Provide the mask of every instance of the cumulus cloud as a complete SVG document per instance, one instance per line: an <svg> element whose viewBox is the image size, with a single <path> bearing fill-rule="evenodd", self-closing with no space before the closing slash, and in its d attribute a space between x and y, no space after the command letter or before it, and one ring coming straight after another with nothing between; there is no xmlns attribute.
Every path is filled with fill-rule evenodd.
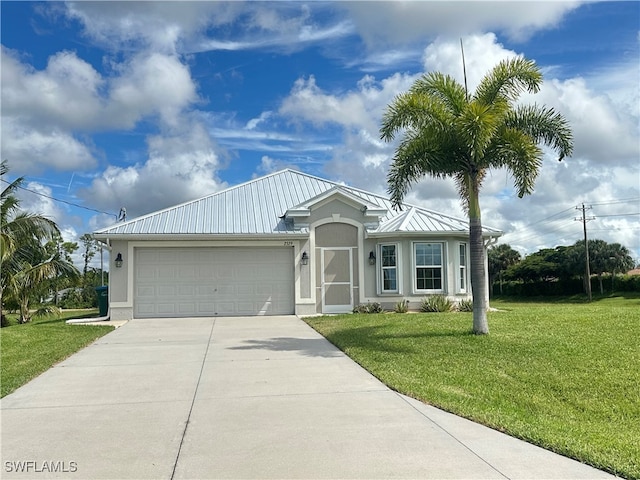
<svg viewBox="0 0 640 480"><path fill-rule="evenodd" d="M579 240L571 216L546 228L530 229L529 225L537 220L554 215L564 208L575 214L572 208L580 202L621 198L638 198L638 181L640 177L637 109L624 108L625 100L638 94L637 84L622 82L617 89L597 90L604 82L597 79L571 78L561 80L546 78L542 91L534 96L523 95L522 101L548 105L563 113L572 127L575 144L574 156L560 163L551 155L545 157L533 195L518 200L512 185L512 180L505 170L492 171L486 178L481 196L484 224L504 230L520 248L529 252L549 243L568 244ZM279 114L294 121L320 126L336 126L342 129L342 141L333 148L332 160L325 166L326 173L353 185L382 193L386 190L386 174L395 146L380 142L378 128L383 110L396 94L406 90L421 73L390 76L379 81L367 74L351 90L336 92L325 91L313 77L298 80L281 106ZM492 33L466 37L464 42L469 90L473 91L484 74L502 59L515 57L518 52L504 48ZM453 181L425 178L413 186L406 200L411 203L458 216L465 216ZM424 71L442 71L463 82L459 42L440 37L425 48L423 58ZM637 232L630 223L634 218L603 217L603 226L616 220L616 228L627 226L622 237L637 249ZM616 241L617 233L602 231L608 241ZM549 237L537 238L536 231L540 236L549 233Z"/></svg>
<svg viewBox="0 0 640 480"><path fill-rule="evenodd" d="M75 128L83 128L94 123L100 116L100 112L103 106L99 91L103 84L103 79L91 65L77 57L75 53L64 51L51 56L43 70L37 70L31 66L20 61L17 52L10 51L3 46L1 51L2 81L2 118L8 117L21 120L35 127L46 128L54 125L58 128L70 129Z"/></svg>
<svg viewBox="0 0 640 480"><path fill-rule="evenodd" d="M167 125L175 126L181 120L180 116L183 111L197 100L196 86L191 77L188 67L181 62L176 56L145 52L135 56L125 64L115 66L120 74L112 79L109 95L109 104L105 113L115 126L124 126L131 127L141 118L148 115L158 114Z"/></svg>
<svg viewBox="0 0 640 480"><path fill-rule="evenodd" d="M72 52L63 51L51 56L44 69L38 70L21 61L16 53L2 47L2 156L10 161L12 168L17 174L34 173L50 168L60 171L89 171L95 168L102 154L93 147L90 133L115 129L130 129L143 119L157 119L159 128L165 131L176 129L185 122L185 116L198 98L195 85L188 69L176 56L150 52L140 52L128 60L112 66L112 76L102 76L89 64ZM188 151L195 146L188 138L181 144L196 166L202 162L202 150ZM149 145L151 159L160 156L153 140ZM190 167L183 158L179 161L188 171ZM193 177L196 191L201 177ZM197 130L189 134L193 136L203 133Z"/></svg>
<svg viewBox="0 0 640 480"><path fill-rule="evenodd" d="M376 2L373 9L371 3L363 2L349 2L339 3L340 7L348 11L360 36L373 48L381 44L404 44L442 35L454 37L487 31L502 31L514 39L524 39L534 31L544 28L553 28L566 13L578 7L580 2L575 1L559 2L421 2L400 1L396 2Z"/></svg>
<svg viewBox="0 0 640 480"><path fill-rule="evenodd" d="M90 187L79 192L80 196L107 211L119 211L120 207L125 207L130 218L206 195L221 189L224 185L217 177L219 163L214 144L203 125L195 121L163 135L153 135L147 139L149 154L148 158L144 163L124 167L110 166L97 178L93 181Z"/></svg>
<svg viewBox="0 0 640 480"><path fill-rule="evenodd" d="M21 63L16 54L2 47L2 91L3 117L19 119L33 127L86 131L119 128L131 128L145 116L158 115L168 124L175 124L180 113L197 100L196 86L192 79L188 68L176 56L143 52L124 62L112 65L113 76L103 77L89 64L72 52L60 52L50 57L45 69L39 71L27 64Z"/></svg>
<svg viewBox="0 0 640 480"><path fill-rule="evenodd" d="M555 107L566 116L573 130L575 144L574 157L590 159L599 164L623 163L627 164L640 158L640 145L638 141L638 126L640 118L637 111L635 116L619 108L607 94L595 91L581 78L574 78L563 81L553 80L545 83L539 95L541 102Z"/></svg>
<svg viewBox="0 0 640 480"><path fill-rule="evenodd" d="M110 50L130 49L141 50L150 50L171 54L176 53L180 43L187 37L205 29L209 25L224 24L233 20L242 7L231 2L121 2L116 9L112 4L101 2L71 2L65 5L64 15L71 19L81 22L84 28L84 34L94 42Z"/></svg>
<svg viewBox="0 0 640 480"><path fill-rule="evenodd" d="M77 139L70 133L54 128L41 130L20 122L16 119L3 117L1 121L2 129L0 136L2 147L2 158L7 159L13 170L23 174L39 172L47 168L65 171L80 171L89 170L96 167L97 163L90 146Z"/></svg>
<svg viewBox="0 0 640 480"><path fill-rule="evenodd" d="M51 188L36 182L27 182L24 189L18 190L17 195L20 201L20 210L25 211L32 212L36 214L41 215L53 221L57 221L63 217L63 212L56 202L51 198L52 194Z"/></svg>

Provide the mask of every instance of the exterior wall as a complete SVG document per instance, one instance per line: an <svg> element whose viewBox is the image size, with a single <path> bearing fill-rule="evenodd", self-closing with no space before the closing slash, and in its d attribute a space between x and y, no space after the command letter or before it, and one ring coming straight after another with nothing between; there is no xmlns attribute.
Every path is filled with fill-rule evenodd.
<svg viewBox="0 0 640 480"><path fill-rule="evenodd" d="M310 231L310 240L314 252L313 259L313 290L315 309L315 314L323 312L323 294L322 249L331 247L340 248L347 248L351 250L351 262L352 282L351 299L353 307L362 302L363 295L361 287L363 280L362 263L360 259L364 234L363 224L365 216L358 206L346 203L339 198L329 198L312 207L309 219Z"/></svg>
<svg viewBox="0 0 640 480"><path fill-rule="evenodd" d="M443 288L441 293L453 300L471 298L468 243L468 237L460 235L454 237L450 235L381 236L374 238L368 237L364 224L372 221L358 205L353 205L339 197L330 197L311 207L310 216L303 221L309 225L309 238L302 238L274 240L220 240L112 241L110 260L110 314L113 319L133 319L135 249L147 247L214 247L291 246L294 250L294 290L295 313L299 315L310 315L322 313L322 248L348 248L351 252L352 289L351 294L353 306L369 302L379 302L387 309L393 309L396 303L404 299L409 300L411 309L418 309L421 301L427 293L414 291L414 273L413 246L415 242L441 243L443 247ZM380 244L396 244L398 248L399 291L395 293L381 292ZM459 246L461 242L467 244L467 289L461 290L458 285L459 265ZM114 260L118 253L122 253L123 265L120 269L115 267ZM309 257L308 265L302 265L301 258L305 251ZM370 251L377 259L374 265L369 264Z"/></svg>
<svg viewBox="0 0 640 480"><path fill-rule="evenodd" d="M386 309L393 309L396 303L404 299L409 300L410 309L418 309L421 301L425 296L440 293L455 301L471 298L469 262L468 237L435 236L431 235L397 238L390 237L378 238L369 238L364 243L364 250L362 260L365 264L363 268L365 272L364 294L365 302L379 302ZM443 277L442 290L438 292L431 292L417 291L415 287L414 242L427 243L438 243L442 245L443 263ZM398 292L391 293L381 292L381 286L382 278L380 262L380 246L384 244L395 244L398 252ZM461 289L459 283L459 244L466 244L466 288ZM373 252L376 257L375 265L368 265L369 252Z"/></svg>
<svg viewBox="0 0 640 480"><path fill-rule="evenodd" d="M112 320L128 320L133 318L133 301L129 301L128 294L131 281L133 277L128 273L133 267L133 251L129 251L128 241L115 241L111 243L111 250L109 262L109 313ZM119 252L122 255L123 261L122 267L117 268L114 262Z"/></svg>
<svg viewBox="0 0 640 480"><path fill-rule="evenodd" d="M300 259L304 251L311 252L310 242L306 240L296 239L292 240L241 240L199 241L195 240L149 241L140 240L132 241L126 241L120 240L111 242L111 252L109 264L109 289L110 315L112 320L129 320L134 318L134 293L135 249L149 247L228 247L289 246L294 249L294 290L295 313L299 315L307 315L315 313L315 305L311 287L311 260L308 265L301 265ZM122 253L123 265L116 269L114 261L118 253Z"/></svg>
<svg viewBox="0 0 640 480"><path fill-rule="evenodd" d="M315 282L316 304L316 313L323 313L323 279L324 273L322 268L323 264L323 249L329 249L333 248L346 249L351 251L351 264L342 265L341 274L346 275L350 273L351 277L352 287L350 292L351 304L354 306L359 303L360 293L359 266L358 256L359 252L358 245L359 230L358 227L347 223L326 223L318 225L314 230L315 236L315 248L314 257L316 268Z"/></svg>

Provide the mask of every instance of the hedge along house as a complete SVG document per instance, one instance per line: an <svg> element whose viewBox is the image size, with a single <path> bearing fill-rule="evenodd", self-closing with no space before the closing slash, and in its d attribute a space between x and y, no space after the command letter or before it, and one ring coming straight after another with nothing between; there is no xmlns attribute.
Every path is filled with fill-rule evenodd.
<svg viewBox="0 0 640 480"><path fill-rule="evenodd" d="M358 304L377 302L390 309L400 300L407 299L415 309L426 295L443 294L454 300L470 298L468 221L409 205L396 212L386 197L287 169L205 197L130 220L95 232L94 237L110 247L110 314L112 319L173 317L222 316L340 313L351 311ZM485 245L498 238L502 232L484 227Z"/></svg>

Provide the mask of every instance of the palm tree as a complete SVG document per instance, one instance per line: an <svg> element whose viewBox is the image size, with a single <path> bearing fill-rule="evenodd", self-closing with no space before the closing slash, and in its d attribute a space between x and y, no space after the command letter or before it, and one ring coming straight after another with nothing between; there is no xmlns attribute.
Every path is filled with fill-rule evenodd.
<svg viewBox="0 0 640 480"><path fill-rule="evenodd" d="M42 282L60 275L73 275L78 272L70 263L55 256L47 258L44 254L44 243L60 234L59 230L55 222L43 216L19 210L19 201L15 195L16 190L20 187L24 179L20 177L3 189L0 195L0 268L0 315L2 315L2 304L8 297L20 306L20 322L29 321L29 301L33 293ZM9 171L5 160L0 165L0 174L4 180L4 175Z"/></svg>
<svg viewBox="0 0 640 480"><path fill-rule="evenodd" d="M495 275L499 276L500 295L503 293L503 273L509 266L514 265L520 261L521 257L520 253L507 244L502 244L492 247L487 251L488 259L489 281L490 288L492 286Z"/></svg>
<svg viewBox="0 0 640 480"><path fill-rule="evenodd" d="M401 130L403 135L394 155L388 176L388 188L394 207L399 208L411 185L426 175L438 178L453 178L469 220L471 273L473 304L473 331L477 334L488 334L485 264L479 195L483 180L490 168L506 168L512 176L519 197L531 193L542 162L543 154L540 144L544 144L559 154L559 161L571 154L573 147L572 133L564 117L550 108L533 105L515 105L522 92L537 93L542 82L542 74L533 61L520 57L500 62L482 78L474 94L470 96L465 87L449 76L438 72L426 74L417 80L408 91L397 96L387 108L382 119L381 138L391 142Z"/></svg>

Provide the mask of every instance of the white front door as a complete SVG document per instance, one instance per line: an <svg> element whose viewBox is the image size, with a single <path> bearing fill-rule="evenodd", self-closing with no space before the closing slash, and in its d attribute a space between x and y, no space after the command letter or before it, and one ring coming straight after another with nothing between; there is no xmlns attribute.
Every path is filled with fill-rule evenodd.
<svg viewBox="0 0 640 480"><path fill-rule="evenodd" d="M322 272L322 313L347 313L352 311L353 307L353 272L352 249L348 247L341 248L337 247L334 248L324 248L321 250Z"/></svg>

